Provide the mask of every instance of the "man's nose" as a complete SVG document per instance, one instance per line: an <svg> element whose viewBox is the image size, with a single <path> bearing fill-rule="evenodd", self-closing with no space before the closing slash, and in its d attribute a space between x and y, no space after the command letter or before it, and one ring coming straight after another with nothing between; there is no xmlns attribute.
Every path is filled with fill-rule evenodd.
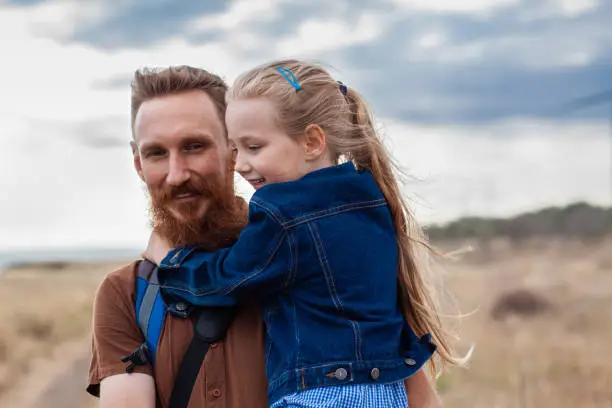
<svg viewBox="0 0 612 408"><path fill-rule="evenodd" d="M171 155L169 159L169 166L166 181L169 185L175 186L179 186L185 183L190 177L190 173L187 164L186 160L179 155Z"/></svg>

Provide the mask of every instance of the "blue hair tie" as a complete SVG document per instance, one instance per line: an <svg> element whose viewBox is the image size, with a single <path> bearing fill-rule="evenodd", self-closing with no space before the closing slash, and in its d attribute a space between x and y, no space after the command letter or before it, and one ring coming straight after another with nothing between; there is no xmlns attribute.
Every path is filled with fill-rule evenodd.
<svg viewBox="0 0 612 408"><path fill-rule="evenodd" d="M295 75L288 69L284 67L278 67L277 70L296 90L297 91L301 90L301 88L297 79Z"/></svg>
<svg viewBox="0 0 612 408"><path fill-rule="evenodd" d="M341 92L344 96L346 96L348 91L348 87L343 83L341 81L337 81L338 85L339 83L339 88Z"/></svg>

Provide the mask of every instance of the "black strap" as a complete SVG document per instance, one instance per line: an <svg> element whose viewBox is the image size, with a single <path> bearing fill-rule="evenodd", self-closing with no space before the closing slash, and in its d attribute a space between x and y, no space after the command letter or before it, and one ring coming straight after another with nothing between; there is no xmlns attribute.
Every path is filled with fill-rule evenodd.
<svg viewBox="0 0 612 408"><path fill-rule="evenodd" d="M184 408L188 406L192 391L198 374L210 345L206 342L194 337L191 342L183 358L177 375L175 379L174 386L172 391L168 408Z"/></svg>
<svg viewBox="0 0 612 408"><path fill-rule="evenodd" d="M202 364L211 344L218 342L224 337L227 329L231 324L235 315L235 308L206 308L204 309L196 309L193 313L194 316L193 321L194 335L187 350L184 355L175 380L168 408L187 408L195 382Z"/></svg>

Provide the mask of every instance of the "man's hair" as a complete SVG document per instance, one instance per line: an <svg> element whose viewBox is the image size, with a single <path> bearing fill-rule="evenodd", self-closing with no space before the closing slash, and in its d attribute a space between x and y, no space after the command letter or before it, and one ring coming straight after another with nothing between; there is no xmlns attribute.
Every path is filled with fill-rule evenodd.
<svg viewBox="0 0 612 408"><path fill-rule="evenodd" d="M143 103L154 98L198 90L205 92L212 99L225 132L225 122L224 122L226 107L225 95L228 87L222 78L205 70L184 65L161 69L153 68L143 68L136 71L132 82L131 109L131 126L133 135L135 119L140 108Z"/></svg>

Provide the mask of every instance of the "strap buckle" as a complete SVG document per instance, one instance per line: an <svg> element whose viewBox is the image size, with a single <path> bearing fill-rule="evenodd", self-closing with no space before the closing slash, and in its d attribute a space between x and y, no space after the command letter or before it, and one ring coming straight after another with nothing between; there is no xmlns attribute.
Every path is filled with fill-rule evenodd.
<svg viewBox="0 0 612 408"><path fill-rule="evenodd" d="M147 343L143 343L133 351L130 355L121 357L121 361L125 363L130 362L126 368L126 373L132 373L136 366L145 365L149 362L148 355L148 348L146 344Z"/></svg>

